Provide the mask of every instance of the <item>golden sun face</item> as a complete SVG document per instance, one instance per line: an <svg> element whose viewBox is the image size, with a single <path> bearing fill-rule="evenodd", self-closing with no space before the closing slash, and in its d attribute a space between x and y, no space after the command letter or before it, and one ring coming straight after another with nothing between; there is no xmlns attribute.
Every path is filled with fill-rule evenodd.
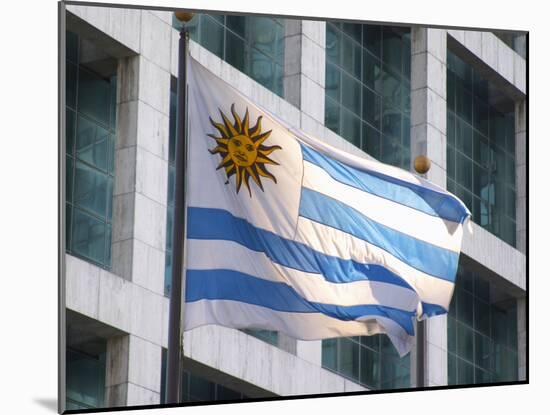
<svg viewBox="0 0 550 415"><path fill-rule="evenodd" d="M276 165L280 164L268 157L271 153L282 148L278 145L270 146L262 145L270 137L271 131L261 133L261 115L253 128L249 128L249 116L248 108L242 120L236 112L233 104L230 109L235 120L232 124L221 110L219 110L224 123L217 123L210 118L210 122L217 129L221 136L217 136L213 134L207 134L216 141L217 147L208 150L212 154L220 154L221 160L216 169L224 168L227 178L227 185L231 176L236 175L236 192L238 193L243 183L248 189L250 196L252 195L249 182L250 177L263 192L262 177L272 180L277 183L276 177L268 171L266 165Z"/></svg>

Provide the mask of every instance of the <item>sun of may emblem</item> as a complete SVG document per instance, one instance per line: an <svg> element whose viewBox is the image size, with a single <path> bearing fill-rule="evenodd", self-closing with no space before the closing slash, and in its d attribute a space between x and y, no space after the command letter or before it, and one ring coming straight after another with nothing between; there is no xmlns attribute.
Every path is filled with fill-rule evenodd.
<svg viewBox="0 0 550 415"><path fill-rule="evenodd" d="M280 164L268 157L275 150L283 149L279 145L267 146L263 144L269 137L272 131L261 132L261 122L262 116L258 116L255 127L249 128L249 115L248 107L242 120L236 112L233 104L230 109L235 121L231 123L224 113L219 109L224 123L218 123L209 118L212 125L220 132L221 138L213 134L207 134L216 141L217 147L208 150L212 154L220 154L221 160L216 169L224 168L227 178L227 185L231 176L236 175L236 192L238 193L243 183L248 189L250 196L252 196L249 181L250 177L263 192L262 177L270 179L277 183L276 177L267 170L267 164L276 165Z"/></svg>

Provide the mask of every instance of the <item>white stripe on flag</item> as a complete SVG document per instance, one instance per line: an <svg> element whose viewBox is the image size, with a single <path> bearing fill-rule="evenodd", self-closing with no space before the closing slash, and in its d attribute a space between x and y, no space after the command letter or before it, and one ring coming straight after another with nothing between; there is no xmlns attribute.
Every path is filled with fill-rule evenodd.
<svg viewBox="0 0 550 415"><path fill-rule="evenodd" d="M421 301L432 304L436 304L448 309L454 287L454 283L443 279L431 276L412 267L380 248L344 232L322 224L300 217L298 223L295 240L305 244L319 252L344 259L350 259L363 264L378 264L385 267L400 277L412 286L417 292Z"/></svg>
<svg viewBox="0 0 550 415"><path fill-rule="evenodd" d="M418 296L413 290L400 286L378 281L357 281L345 283L333 283L325 280L323 275L305 272L273 263L264 253L254 251L232 241L189 239L187 243L188 254L187 269L192 270L200 270L225 269L237 271L259 278L275 282L285 283L294 289L307 301L319 303L346 306L369 304L386 306L408 311L416 311L418 303ZM214 256L213 252L222 253Z"/></svg>
<svg viewBox="0 0 550 415"><path fill-rule="evenodd" d="M215 322L226 327L241 328L255 328L280 331L294 338L305 340L317 340L338 337L370 335L385 333L392 333L392 341L401 356L409 351L413 340L399 325L392 320L381 316L376 316L360 321L344 321L326 316L320 313L298 313L282 312L251 304L227 300L202 300L186 303L184 316L185 322L185 330L189 330Z"/></svg>
<svg viewBox="0 0 550 415"><path fill-rule="evenodd" d="M335 199L351 207L374 221L415 238L454 252L460 252L462 239L461 225L457 223L432 216L412 208L352 187L337 181L330 176L327 172L317 165L304 161L304 171L303 186Z"/></svg>

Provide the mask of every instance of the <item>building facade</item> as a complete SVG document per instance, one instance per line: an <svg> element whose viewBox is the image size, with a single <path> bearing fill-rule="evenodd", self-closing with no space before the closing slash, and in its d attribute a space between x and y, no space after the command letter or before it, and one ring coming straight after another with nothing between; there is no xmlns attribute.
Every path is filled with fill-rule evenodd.
<svg viewBox="0 0 550 415"><path fill-rule="evenodd" d="M220 400L400 388L503 382L526 380L526 34L502 33L247 16L199 14L190 22L190 53L199 62L254 101L291 124L343 150L411 170L411 160L423 153L433 161L426 178L458 195L472 211L473 233L465 232L455 292L448 315L432 318L418 325L418 342L410 354L400 359L385 335L302 342L272 331L229 329L217 326L201 327L185 333L182 396L185 401ZM162 11L69 5L62 12L62 29L67 37L64 52L66 82L63 113L65 164L65 226L64 257L67 342L65 408L69 409L158 404L164 402L169 297L171 288L172 235L176 98L179 29L170 12Z"/></svg>

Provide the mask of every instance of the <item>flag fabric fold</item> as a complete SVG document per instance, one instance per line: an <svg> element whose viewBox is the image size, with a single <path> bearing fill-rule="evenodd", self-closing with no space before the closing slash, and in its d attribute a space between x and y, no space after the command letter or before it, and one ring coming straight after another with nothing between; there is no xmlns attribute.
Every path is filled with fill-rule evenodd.
<svg viewBox="0 0 550 415"><path fill-rule="evenodd" d="M471 214L459 199L435 185L409 172L349 154L298 130L259 106L190 58L188 77L188 133L185 290L184 330L216 323L228 327L276 330L298 339L313 340L335 337L386 333L402 356L410 350L414 336L414 319L446 313L452 296L462 240L463 226Z"/></svg>

